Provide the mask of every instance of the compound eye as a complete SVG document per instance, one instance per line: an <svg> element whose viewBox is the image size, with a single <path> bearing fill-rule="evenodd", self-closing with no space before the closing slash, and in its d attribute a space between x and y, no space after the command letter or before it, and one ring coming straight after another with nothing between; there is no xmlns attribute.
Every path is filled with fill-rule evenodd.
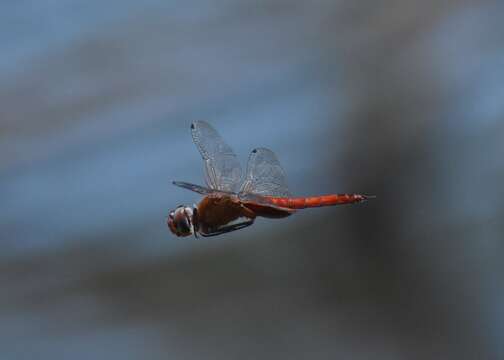
<svg viewBox="0 0 504 360"><path fill-rule="evenodd" d="M188 220L185 218L178 221L176 225L178 230L182 233L186 233L190 232L190 226Z"/></svg>

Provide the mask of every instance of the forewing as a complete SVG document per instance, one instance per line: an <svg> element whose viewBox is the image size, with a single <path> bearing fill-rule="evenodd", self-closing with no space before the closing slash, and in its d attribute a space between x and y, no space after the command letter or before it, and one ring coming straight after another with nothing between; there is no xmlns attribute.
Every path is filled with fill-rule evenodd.
<svg viewBox="0 0 504 360"><path fill-rule="evenodd" d="M207 185L213 189L233 192L237 191L241 181L242 173L241 167L236 155L230 147L224 141L214 128L206 122L202 121L198 121L191 124L191 129L193 140L197 147L204 161L205 180Z"/></svg>
<svg viewBox="0 0 504 360"><path fill-rule="evenodd" d="M176 181L171 182L175 185L180 187L203 195L207 195L216 192L212 189L206 188L201 186L185 182L177 181Z"/></svg>
<svg viewBox="0 0 504 360"><path fill-rule="evenodd" d="M284 197L290 197L291 195L288 189L286 177L285 173L276 156L271 150L264 148L256 148L251 153L249 157L245 179L240 190L240 194L246 198L246 194L256 194L265 196Z"/></svg>

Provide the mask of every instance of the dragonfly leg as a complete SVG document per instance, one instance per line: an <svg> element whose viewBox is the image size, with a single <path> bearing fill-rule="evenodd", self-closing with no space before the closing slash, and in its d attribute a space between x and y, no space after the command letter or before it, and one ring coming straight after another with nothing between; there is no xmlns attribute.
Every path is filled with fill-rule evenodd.
<svg viewBox="0 0 504 360"><path fill-rule="evenodd" d="M199 233L204 237L208 237L215 236L234 231L242 229L251 225L254 223L254 219L251 219L251 220L235 224L230 225L220 228L216 231L208 233Z"/></svg>

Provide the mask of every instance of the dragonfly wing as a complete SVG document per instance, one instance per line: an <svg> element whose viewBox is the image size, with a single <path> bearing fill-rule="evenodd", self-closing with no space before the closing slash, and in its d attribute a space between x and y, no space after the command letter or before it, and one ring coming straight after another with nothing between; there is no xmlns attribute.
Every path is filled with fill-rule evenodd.
<svg viewBox="0 0 504 360"><path fill-rule="evenodd" d="M207 195L215 192L215 190L204 187L197 185L185 182L177 181L173 181L173 184L182 188L192 191L196 192L203 195Z"/></svg>
<svg viewBox="0 0 504 360"><path fill-rule="evenodd" d="M190 183L179 181L173 181L172 183L177 186L203 195L217 194L224 195L237 195L233 192L232 192L221 190L216 190Z"/></svg>
<svg viewBox="0 0 504 360"><path fill-rule="evenodd" d="M241 181L242 173L241 167L237 157L229 145L226 144L222 138L214 128L206 122L202 121L198 121L191 124L191 129L193 140L197 147L204 161L205 180L207 185L213 189L233 192L237 191Z"/></svg>
<svg viewBox="0 0 504 360"><path fill-rule="evenodd" d="M240 190L240 195L244 198L249 194L255 194L264 196L281 197L290 197L291 195L288 189L286 177L285 173L276 156L271 150L264 148L256 148L251 153L249 157L245 179Z"/></svg>

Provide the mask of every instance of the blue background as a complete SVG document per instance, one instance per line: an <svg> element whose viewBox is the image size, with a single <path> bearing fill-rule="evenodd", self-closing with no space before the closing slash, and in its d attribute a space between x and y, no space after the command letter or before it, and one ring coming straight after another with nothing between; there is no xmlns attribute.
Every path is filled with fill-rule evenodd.
<svg viewBox="0 0 504 360"><path fill-rule="evenodd" d="M504 71L502 4L496 1L232 1L31 1L5 2L0 5L0 345L1 359L303 359L350 358L354 359L503 358L504 323L502 271L504 219ZM354 192L378 195L375 200L356 206L307 210L283 220L261 220L245 230L209 240L177 239L169 233L164 220L170 209L181 203L196 203L199 196L170 185L173 179L203 184L202 162L188 132L190 123L201 118L213 124L245 163L250 150L260 145L274 149L288 174L290 189L296 195Z"/></svg>

